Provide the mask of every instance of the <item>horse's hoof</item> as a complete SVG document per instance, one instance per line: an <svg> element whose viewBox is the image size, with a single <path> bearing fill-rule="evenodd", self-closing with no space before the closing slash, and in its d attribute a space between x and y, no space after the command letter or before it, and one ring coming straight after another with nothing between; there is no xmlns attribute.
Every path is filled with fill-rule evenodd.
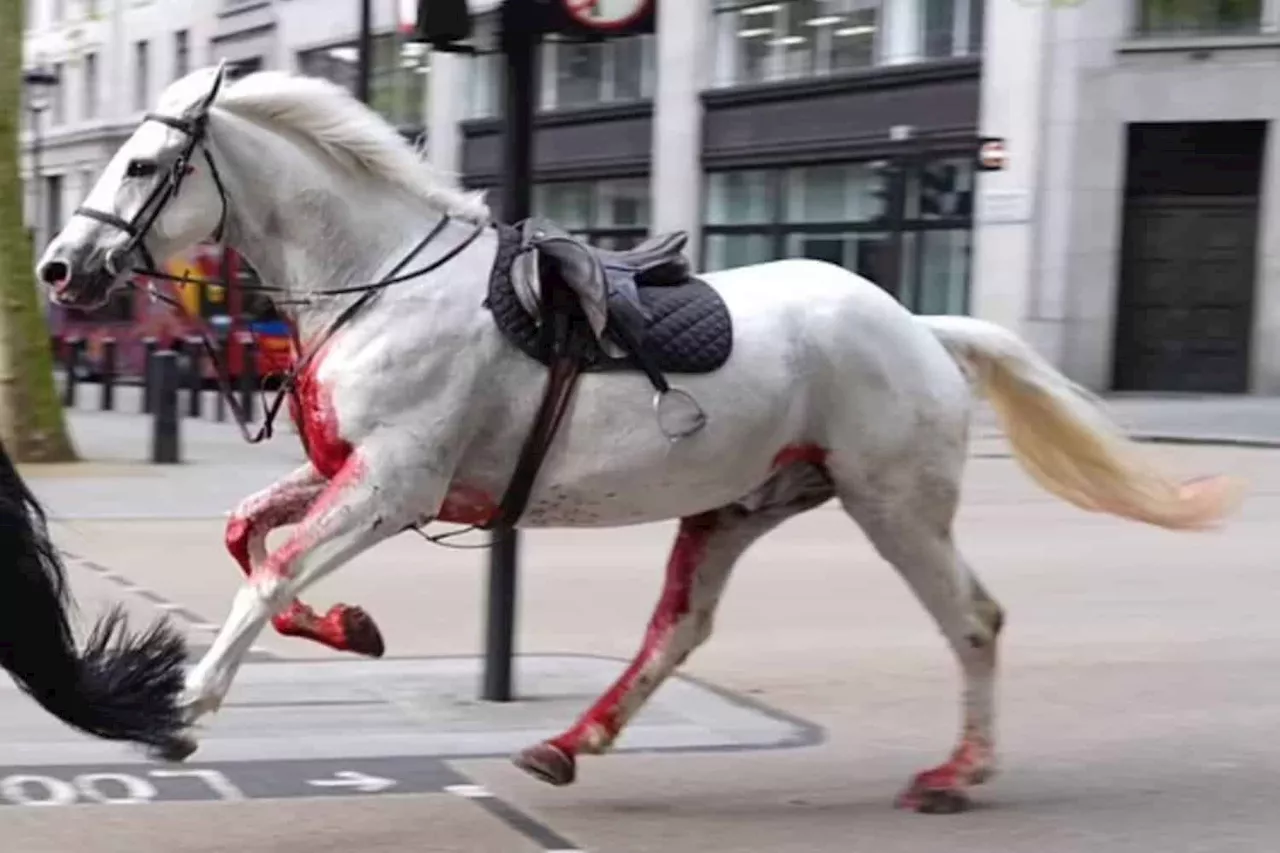
<svg viewBox="0 0 1280 853"><path fill-rule="evenodd" d="M341 606L341 624L348 651L374 658L381 658L385 652L385 644L379 629L373 619L363 608L356 606Z"/></svg>
<svg viewBox="0 0 1280 853"><path fill-rule="evenodd" d="M512 760L515 766L537 779L555 786L564 786L572 783L576 776L576 759L551 743L544 742L528 748L515 755Z"/></svg>
<svg viewBox="0 0 1280 853"><path fill-rule="evenodd" d="M151 759L169 763L180 763L184 761L198 749L198 744L194 737L186 735L175 735L161 744L151 745L146 752Z"/></svg>
<svg viewBox="0 0 1280 853"><path fill-rule="evenodd" d="M970 810L972 803L967 793L958 789L934 789L930 790L912 790L905 793L898 799L898 807L907 808L921 814L940 815L958 814Z"/></svg>

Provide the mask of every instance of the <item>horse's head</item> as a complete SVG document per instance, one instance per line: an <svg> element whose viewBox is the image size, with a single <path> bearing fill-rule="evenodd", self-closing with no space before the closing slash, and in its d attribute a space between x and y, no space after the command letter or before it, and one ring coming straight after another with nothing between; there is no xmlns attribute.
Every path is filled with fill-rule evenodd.
<svg viewBox="0 0 1280 853"><path fill-rule="evenodd" d="M124 284L136 266L150 267L214 234L222 227L225 210L217 176L205 148L209 110L224 80L224 65L198 71L172 84L160 98L156 112L150 113L114 155L79 209L48 245L36 267L37 278L50 287L52 301L69 306L91 309L104 303L115 288Z"/></svg>

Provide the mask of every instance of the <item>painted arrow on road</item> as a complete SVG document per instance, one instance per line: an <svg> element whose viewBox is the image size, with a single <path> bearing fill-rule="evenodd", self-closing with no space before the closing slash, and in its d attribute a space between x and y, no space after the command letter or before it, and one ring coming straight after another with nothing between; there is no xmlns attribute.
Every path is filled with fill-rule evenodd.
<svg viewBox="0 0 1280 853"><path fill-rule="evenodd" d="M362 793L377 793L388 789L396 785L395 780L354 771L339 771L334 774L334 778L328 779L307 780L307 784L316 787L341 788L349 788Z"/></svg>

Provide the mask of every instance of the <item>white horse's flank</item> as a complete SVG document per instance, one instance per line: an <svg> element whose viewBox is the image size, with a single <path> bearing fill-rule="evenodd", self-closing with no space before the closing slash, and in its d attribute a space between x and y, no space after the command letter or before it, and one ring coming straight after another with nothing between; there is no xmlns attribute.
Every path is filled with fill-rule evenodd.
<svg viewBox="0 0 1280 853"><path fill-rule="evenodd" d="M673 445L661 433L650 409L651 390L640 374L587 374L542 470L522 526L613 526L680 518L664 591L639 655L617 684L562 736L524 751L517 763L549 782L571 782L579 754L604 752L648 696L710 634L713 612L735 561L754 541L787 518L836 498L920 599L957 655L965 682L961 745L944 765L915 777L902 802L922 809L953 805L994 770L993 694L1000 611L954 547L953 530L975 388L992 401L1019 461L1044 487L1080 507L1181 530L1213 525L1231 508L1234 487L1220 478L1180 484L1152 467L1088 397L1008 331L971 318L915 317L875 285L839 267L811 260L785 260L705 275L731 308L736 346L728 363L715 374L672 377L704 407L709 421L703 431ZM430 517L481 522L505 489L540 398L545 369L508 344L483 306L497 239L488 229L457 257L420 279L390 289L338 331L300 382L299 428L309 440L311 463L241 504L228 527L228 544L248 575L213 646L189 674L186 697L192 721L218 708L254 638L273 615L278 629L366 652L355 637L372 624L346 607L319 618L295 598L308 587L367 548ZM264 72L228 85L213 102L206 143L226 186L227 240L271 283L302 297L321 289L377 280L447 213L454 217L423 261L460 242L488 214L482 202L428 169L382 120L326 82ZM102 258L126 236L95 220L77 216L48 247L38 271L61 301L98 301L106 295ZM122 146L86 202L130 218L157 179L127 177L130 160L165 162L185 141L180 131L148 121ZM146 243L158 259L210 235L222 201L200 159ZM157 111L177 117L202 102L213 80L207 69L171 85ZM350 298L287 307L307 349ZM279 548L266 552L267 532L296 524Z"/></svg>

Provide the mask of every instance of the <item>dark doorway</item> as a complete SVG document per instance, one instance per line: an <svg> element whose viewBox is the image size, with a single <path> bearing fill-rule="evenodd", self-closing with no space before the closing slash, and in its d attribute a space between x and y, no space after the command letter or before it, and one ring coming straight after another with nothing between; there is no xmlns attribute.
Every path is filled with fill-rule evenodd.
<svg viewBox="0 0 1280 853"><path fill-rule="evenodd" d="M1247 391L1255 287L1259 198L1267 122L1230 122L1135 124L1129 126L1113 386L1118 390L1181 392L1238 393Z"/></svg>

